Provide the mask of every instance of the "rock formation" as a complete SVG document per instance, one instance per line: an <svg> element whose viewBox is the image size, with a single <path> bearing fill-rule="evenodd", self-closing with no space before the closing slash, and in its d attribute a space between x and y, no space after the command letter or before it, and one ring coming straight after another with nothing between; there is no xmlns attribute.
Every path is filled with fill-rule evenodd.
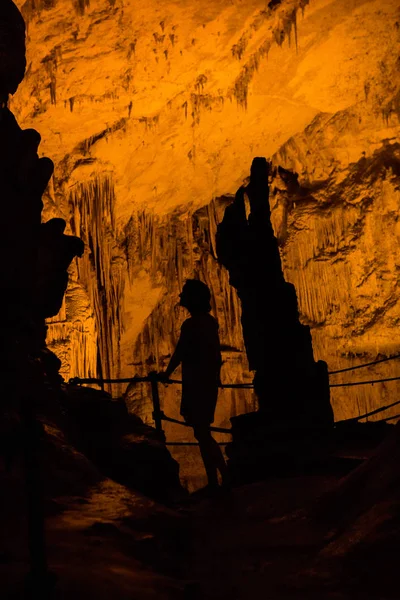
<svg viewBox="0 0 400 600"><path fill-rule="evenodd" d="M228 269L231 284L237 289L241 304L243 333L250 370L255 371L254 386L259 401L260 411L270 416L271 424L277 421L296 421L308 424L328 426L334 422L329 400L329 383L326 363L314 361L310 327L300 324L295 287L284 279L278 245L271 223L269 199L269 166L265 158L255 158L252 164L249 185L240 187L232 204L226 208L224 217L217 230L217 251L220 262Z"/></svg>
<svg viewBox="0 0 400 600"><path fill-rule="evenodd" d="M46 345L46 319L54 316L60 311L68 284L68 268L75 257L83 255L84 245L79 237L64 234L66 221L56 217L42 223L42 196L53 173L53 162L47 158L39 158L38 149L41 139L37 131L30 129L21 129L8 106L9 94L14 93L23 76L25 67L24 55L25 51L24 23L18 10L11 0L1 4L0 15L3 19L0 26L2 61L0 75L0 187L3 202L1 248L3 258L0 269L1 295L0 376L2 383L2 399L0 410L1 449L7 470L11 470L14 456L23 447L27 496L28 545L30 556L30 571L26 581L26 597L49 599L55 579L48 569L44 531L43 481L41 475L41 463L48 439L45 421L61 428L62 408L72 421L75 413L85 413L85 401L81 402L80 412L73 401L77 395L86 400L88 392L70 390L71 407L59 374L61 361ZM159 436L149 444L153 432L137 419L133 428L129 426L133 418L111 419L119 406L108 398L102 410L107 412L107 424L113 432L109 441L107 468L112 470L114 462L133 461L129 485L137 485L154 496L167 493L170 485L180 491L178 466L171 458ZM162 454L164 463L157 473L148 468L150 463L157 465ZM114 443L117 429L124 438L119 447ZM90 432L94 435L96 425L92 408ZM137 443L137 437L146 439L144 444ZM99 457L95 455L94 460L101 464Z"/></svg>
<svg viewBox="0 0 400 600"><path fill-rule="evenodd" d="M398 51L400 17L396 0L339 2L293 0L214 3L204 0L183 6L174 2L152 7L142 0L76 2L71 0L19 1L28 24L28 74L11 103L23 126L40 128L44 152L53 158L56 168L45 197L45 218L64 217L69 232L83 239L89 250L77 266L72 265L66 299L59 314L49 322L48 338L61 357L63 377L105 375L126 376L164 366L181 318L173 313L175 282L199 269L214 291L225 349L224 381L250 381L240 337L240 309L236 294L229 289L226 273L216 264L215 230L233 193L243 183L253 156L267 156L276 170L270 192L271 219L280 247L285 280L295 285L301 322L311 328L315 359L327 361L330 370L396 353L398 313L397 249L399 96ZM399 390L393 382L381 386L332 389L332 404L338 420L379 406ZM224 391L222 421L255 405L250 391L239 396ZM384 363L366 377L396 375L396 363ZM298 180L289 184L277 166L298 174ZM135 398L148 418L145 395L138 390ZM175 392L169 388L166 401L171 411ZM343 374L333 381L346 381L351 375ZM142 252L133 261L134 248Z"/></svg>

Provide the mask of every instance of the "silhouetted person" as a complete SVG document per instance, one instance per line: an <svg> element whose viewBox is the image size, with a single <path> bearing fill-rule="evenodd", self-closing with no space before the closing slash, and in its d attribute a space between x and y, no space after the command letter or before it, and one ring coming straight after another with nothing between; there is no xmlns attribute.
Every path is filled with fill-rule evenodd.
<svg viewBox="0 0 400 600"><path fill-rule="evenodd" d="M220 382L220 371L222 363L217 321L209 314L211 309L209 288L199 280L189 279L185 284L180 295L180 305L187 309L191 316L182 323L180 338L165 372L160 374L160 379L165 382L177 367L182 363L182 389L181 414L187 423L193 427L195 438L199 441L200 450L208 478L208 487L212 490L218 489L218 477L217 470L221 473L223 485L227 483L227 467L220 448L218 444L211 435L210 426L213 421L218 395L218 386Z"/></svg>

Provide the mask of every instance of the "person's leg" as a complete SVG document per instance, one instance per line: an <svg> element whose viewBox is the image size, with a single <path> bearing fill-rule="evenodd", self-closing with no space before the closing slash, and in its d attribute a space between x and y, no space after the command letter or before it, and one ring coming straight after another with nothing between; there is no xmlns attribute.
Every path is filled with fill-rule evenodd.
<svg viewBox="0 0 400 600"><path fill-rule="evenodd" d="M221 450L219 445L211 434L210 428L208 424L202 424L200 425L194 425L194 434L199 443L200 450L205 467L209 483L209 485L214 487L218 485L218 480L217 471L220 471L223 481L227 479L227 467Z"/></svg>
<svg viewBox="0 0 400 600"><path fill-rule="evenodd" d="M211 435L208 425L193 425L194 435L199 443L200 452L202 457L206 472L209 486L214 487L218 486L217 468L214 460L211 439L210 441Z"/></svg>

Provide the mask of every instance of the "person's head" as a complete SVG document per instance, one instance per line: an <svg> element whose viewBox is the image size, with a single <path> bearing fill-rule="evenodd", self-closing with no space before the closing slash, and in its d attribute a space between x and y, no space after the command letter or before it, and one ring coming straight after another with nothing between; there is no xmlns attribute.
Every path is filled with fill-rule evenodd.
<svg viewBox="0 0 400 600"><path fill-rule="evenodd" d="M252 162L250 173L250 183L268 183L269 168L269 164L265 157L255 157Z"/></svg>
<svg viewBox="0 0 400 600"><path fill-rule="evenodd" d="M180 305L188 310L192 313L206 313L210 312L211 308L210 300L211 296L208 286L199 280L195 279L187 279L180 294Z"/></svg>
<svg viewBox="0 0 400 600"><path fill-rule="evenodd" d="M60 218L53 218L48 221L44 223L42 223L42 230L45 230L47 234L48 233L53 235L57 235L59 236L63 234L65 230L66 226L66 222L64 219Z"/></svg>

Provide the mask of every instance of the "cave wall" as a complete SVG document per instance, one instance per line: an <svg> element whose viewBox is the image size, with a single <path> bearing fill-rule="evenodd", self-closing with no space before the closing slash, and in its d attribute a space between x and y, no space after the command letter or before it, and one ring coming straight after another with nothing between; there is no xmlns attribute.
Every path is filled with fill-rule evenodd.
<svg viewBox="0 0 400 600"><path fill-rule="evenodd" d="M263 156L299 174L299 189L289 191L276 177L271 192L272 220L280 241L285 277L296 285L302 320L311 326L315 357L326 360L331 370L398 352L398 273L399 141L400 82L399 69L400 12L397 0L284 0L268 4L264 0L184 1L163 3L126 0L18 0L28 26L26 78L10 104L21 125L42 131L41 152L53 158L56 168L45 198L45 218L62 215L87 245L85 256L72 270L65 306L49 324L49 342L63 360L63 376L127 376L163 366L176 340L183 315L175 306L181 281L197 272L212 288L224 349L224 381L248 381L239 323L240 311L236 296L215 258L214 233L227 201L247 175L253 156ZM396 382L385 385L332 390L336 418L351 416L393 398L399 390ZM226 392L219 420L255 406L250 391L241 396ZM147 414L145 390L132 394L132 405ZM373 371L378 376L396 374L396 363L385 363ZM169 405L178 392L169 386L165 394ZM350 380L350 373L331 381Z"/></svg>

